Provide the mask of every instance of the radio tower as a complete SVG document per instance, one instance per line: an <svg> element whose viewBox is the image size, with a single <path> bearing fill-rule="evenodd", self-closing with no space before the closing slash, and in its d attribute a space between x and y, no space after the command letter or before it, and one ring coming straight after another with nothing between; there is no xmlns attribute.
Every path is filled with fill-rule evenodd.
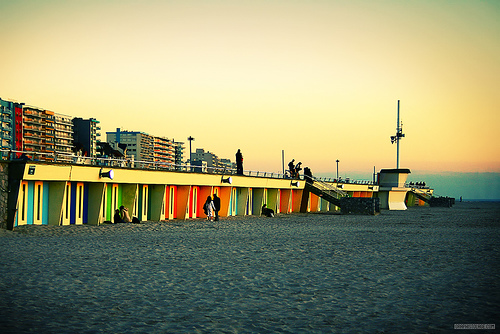
<svg viewBox="0 0 500 334"><path fill-rule="evenodd" d="M405 137L405 136L402 132L402 123L400 123L400 110L399 112L400 106L400 102L398 99L397 116L397 123L396 134L395 136L391 136L391 141L392 145L395 141L397 145L397 151L396 168L399 169L399 142L401 138Z"/></svg>

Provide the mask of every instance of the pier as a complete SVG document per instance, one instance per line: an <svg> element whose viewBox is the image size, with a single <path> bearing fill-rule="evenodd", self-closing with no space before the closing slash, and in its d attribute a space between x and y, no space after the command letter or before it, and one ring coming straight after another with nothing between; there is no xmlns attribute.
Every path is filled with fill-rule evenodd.
<svg viewBox="0 0 500 334"><path fill-rule="evenodd" d="M376 199L379 187L370 182L342 183L336 180L324 181L317 179L313 183L327 185L336 191L335 200L316 190L311 191L304 179L290 179L279 173L245 171L245 175L236 175L232 170L205 172L192 171L190 166L172 166L163 169L138 167L141 162L135 162L133 167L122 167L128 164L123 161L100 161L101 165L50 162L42 161L5 160L0 162L1 170L2 191L0 200L4 209L1 213L5 228L10 229L23 225L57 225L86 224L97 225L112 221L114 211L122 205L128 208L131 215L142 221L157 221L173 219L205 218L202 207L207 196L218 195L221 200L220 217L248 215L260 215L263 204L277 213L318 212L340 212L340 198L353 198Z"/></svg>

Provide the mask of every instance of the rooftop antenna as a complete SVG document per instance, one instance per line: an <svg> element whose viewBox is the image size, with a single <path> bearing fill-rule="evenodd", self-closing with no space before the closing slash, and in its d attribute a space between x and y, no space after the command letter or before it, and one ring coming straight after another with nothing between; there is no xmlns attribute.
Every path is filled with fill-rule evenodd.
<svg viewBox="0 0 500 334"><path fill-rule="evenodd" d="M397 145L397 155L396 168L399 169L399 142L401 138L405 137L405 136L402 132L402 123L400 123L400 100L398 100L397 115L397 123L396 134L395 136L391 136L391 141L392 145L395 141Z"/></svg>

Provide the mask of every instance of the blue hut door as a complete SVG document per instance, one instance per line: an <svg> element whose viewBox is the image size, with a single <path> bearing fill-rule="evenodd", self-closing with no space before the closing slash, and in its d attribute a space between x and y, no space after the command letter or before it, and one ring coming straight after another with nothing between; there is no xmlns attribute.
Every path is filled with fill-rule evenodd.
<svg viewBox="0 0 500 334"><path fill-rule="evenodd" d="M82 183L78 183L76 184L75 205L75 224L79 225L83 224L83 218L84 202L83 204L84 198L84 184Z"/></svg>

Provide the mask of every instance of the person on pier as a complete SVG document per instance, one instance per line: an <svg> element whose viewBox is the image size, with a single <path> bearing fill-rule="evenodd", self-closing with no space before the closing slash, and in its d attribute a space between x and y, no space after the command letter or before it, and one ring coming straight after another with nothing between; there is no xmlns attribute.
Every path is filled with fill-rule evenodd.
<svg viewBox="0 0 500 334"><path fill-rule="evenodd" d="M291 178L295 178L295 168L294 161L296 160L292 159L288 164L290 176Z"/></svg>
<svg viewBox="0 0 500 334"><path fill-rule="evenodd" d="M308 183L312 183L314 182L312 173L309 167L305 167L304 169L304 173L305 181Z"/></svg>
<svg viewBox="0 0 500 334"><path fill-rule="evenodd" d="M237 175L243 175L243 157L241 152L239 148L236 154L236 161L237 171Z"/></svg>
<svg viewBox="0 0 500 334"><path fill-rule="evenodd" d="M299 162L295 167L294 174L294 178L299 178L299 172L302 170L301 165L303 163Z"/></svg>

